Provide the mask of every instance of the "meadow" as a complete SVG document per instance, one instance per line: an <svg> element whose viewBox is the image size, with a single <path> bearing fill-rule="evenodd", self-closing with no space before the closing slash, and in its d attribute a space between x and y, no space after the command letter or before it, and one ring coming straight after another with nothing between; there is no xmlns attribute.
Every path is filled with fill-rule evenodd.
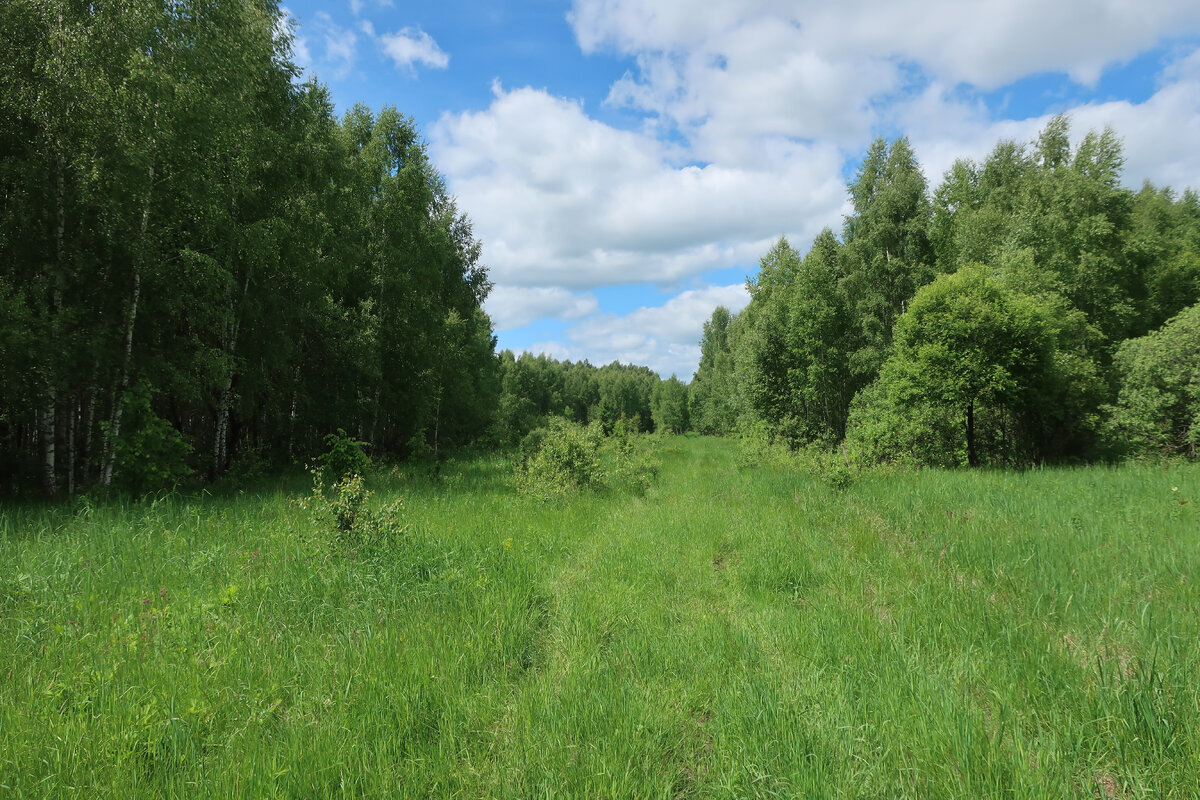
<svg viewBox="0 0 1200 800"><path fill-rule="evenodd" d="M672 436L659 445L662 472L643 496L610 488L546 503L514 492L512 463L500 455L449 462L438 477L403 468L371 477L376 503L403 499L404 532L390 543L356 552L330 546L330 535L293 501L310 490L302 477L240 491L56 507L11 506L0 511L0 794L7 798L150 797L851 798L1193 798L1200 791L1200 465L1064 468L1024 471L870 471L845 489L776 462L747 466L731 440Z"/></svg>

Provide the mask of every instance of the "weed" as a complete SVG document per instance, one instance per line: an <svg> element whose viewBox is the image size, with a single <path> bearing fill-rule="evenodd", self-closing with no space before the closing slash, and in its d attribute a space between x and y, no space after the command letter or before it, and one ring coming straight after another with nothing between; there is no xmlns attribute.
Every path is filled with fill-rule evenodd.
<svg viewBox="0 0 1200 800"><path fill-rule="evenodd" d="M366 489L362 475L354 474L343 478L334 485L331 497L326 491L319 472L314 471L314 486L309 496L298 501L300 508L307 512L314 527L328 535L330 544L336 548L357 551L375 549L397 541L409 527L402 521L403 503L399 498L378 509L370 508L369 501L373 493Z"/></svg>

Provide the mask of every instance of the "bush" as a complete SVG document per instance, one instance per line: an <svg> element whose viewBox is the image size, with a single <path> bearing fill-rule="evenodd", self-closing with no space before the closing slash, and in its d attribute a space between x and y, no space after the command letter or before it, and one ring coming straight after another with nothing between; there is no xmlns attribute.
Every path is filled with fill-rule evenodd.
<svg viewBox="0 0 1200 800"><path fill-rule="evenodd" d="M792 454L792 461L796 468L812 476L834 491L843 492L849 489L859 480L861 468L851 460L848 450L844 446L840 449L829 449L815 444L796 451Z"/></svg>
<svg viewBox="0 0 1200 800"><path fill-rule="evenodd" d="M193 449L169 422L157 416L152 409L150 389L143 385L139 385L126 394L123 407L121 435L115 444L114 486L119 490L139 495L174 486L191 476L193 472L186 462Z"/></svg>
<svg viewBox="0 0 1200 800"><path fill-rule="evenodd" d="M788 464L790 451L774 438L771 427L766 421L746 414L736 422L735 433L738 446L737 455L737 465L744 469L752 469L772 464Z"/></svg>
<svg viewBox="0 0 1200 800"><path fill-rule="evenodd" d="M615 489L627 491L639 497L643 497L660 473L660 465L652 452L652 443L658 441L650 435L634 433L636 421L630 421L630 425L622 425L623 420L614 426L614 435L605 441L603 449L603 461L609 468L605 470L609 486Z"/></svg>
<svg viewBox="0 0 1200 800"><path fill-rule="evenodd" d="M771 426L765 421L743 417L738 423L738 466L744 469L755 469L763 467L780 467L805 473L817 479L835 491L845 491L856 483L861 470L852 460L848 449L833 450L815 443L799 448L792 448L783 436L773 436Z"/></svg>
<svg viewBox="0 0 1200 800"><path fill-rule="evenodd" d="M339 428L336 434L328 434L325 438L327 451L317 458L317 472L320 483L324 486L333 487L346 477L365 474L370 470L371 462L364 450L368 445L347 435L345 431Z"/></svg>
<svg viewBox="0 0 1200 800"><path fill-rule="evenodd" d="M1123 342L1115 357L1114 366L1119 377L1120 389L1117 403L1106 410L1111 414L1105 433L1118 448L1138 453L1154 453L1165 456L1184 456L1194 460L1200 450L1200 356L1200 303L1180 313L1156 332Z"/></svg>
<svg viewBox="0 0 1200 800"><path fill-rule="evenodd" d="M845 444L856 460L868 465L886 463L908 466L958 467L966 464L966 454L961 435L962 426L953 411L942 406L922 402L898 403L881 380L876 380L857 394L851 404Z"/></svg>
<svg viewBox="0 0 1200 800"><path fill-rule="evenodd" d="M522 459L516 470L516 484L520 493L548 500L575 491L602 486L604 476L600 466L599 456L602 440L599 426L594 424L586 428L559 418L553 418L545 429L529 436L521 447Z"/></svg>
<svg viewBox="0 0 1200 800"><path fill-rule="evenodd" d="M521 466L527 465L529 461L537 455L540 450L548 432L547 428L542 427L531 430L521 441L518 450L518 451Z"/></svg>
<svg viewBox="0 0 1200 800"><path fill-rule="evenodd" d="M264 447L251 447L238 452L233 458L228 469L222 478L222 482L229 486L242 487L260 480L269 474L271 464Z"/></svg>
<svg viewBox="0 0 1200 800"><path fill-rule="evenodd" d="M332 486L332 496L328 496L319 472L314 471L314 485L310 496L299 501L299 506L308 513L311 523L327 537L328 544L335 550L371 551L395 542L409 529L402 519L403 502L398 500L374 511L368 505L373 493L366 489L362 475L356 474L344 477Z"/></svg>

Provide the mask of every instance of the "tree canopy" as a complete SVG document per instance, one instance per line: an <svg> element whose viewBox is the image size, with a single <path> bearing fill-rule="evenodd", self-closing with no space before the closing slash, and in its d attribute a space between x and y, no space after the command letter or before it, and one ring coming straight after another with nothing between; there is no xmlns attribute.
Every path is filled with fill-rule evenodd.
<svg viewBox="0 0 1200 800"><path fill-rule="evenodd" d="M414 123L396 110L356 107L337 120L325 87L298 80L283 15L274 0L129 1L11 0L0 7L0 279L0 349L7 364L0 381L0 493L37 485L52 497L95 484L118 484L140 491L191 473L216 478L242 458L299 458L319 450L325 435L343 427L380 454L465 442L489 428L500 386L490 321L480 307L490 288L469 221L450 198Z"/></svg>
<svg viewBox="0 0 1200 800"><path fill-rule="evenodd" d="M912 461L929 464L1014 464L1102 457L1135 441L1187 454L1186 378L1169 372L1167 353L1186 352L1186 321L1145 337L1200 299L1200 204L1195 193L1145 185L1137 194L1122 186L1124 156L1114 131L1088 132L1073 147L1068 117L1054 117L1033 143L1000 142L982 163L962 160L952 166L931 194L909 142L876 140L847 189L853 209L840 235L823 230L804 256L783 239L771 248L748 283L752 302L737 316L722 315L705 328L700 369L692 385L693 423L703 431L731 430L739 420L795 447L846 443L867 461ZM724 409L721 428L705 421L716 408Z"/></svg>

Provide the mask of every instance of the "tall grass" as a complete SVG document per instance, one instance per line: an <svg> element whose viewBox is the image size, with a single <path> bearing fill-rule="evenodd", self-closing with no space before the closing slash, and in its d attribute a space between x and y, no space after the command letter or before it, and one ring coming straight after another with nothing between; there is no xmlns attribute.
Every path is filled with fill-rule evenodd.
<svg viewBox="0 0 1200 800"><path fill-rule="evenodd" d="M1200 469L1141 466L1008 472L871 473L843 492L824 480L778 466L739 469L734 445L720 440L675 438L662 445L663 474L642 498L621 490L580 493L550 504L517 495L510 464L498 456L452 464L438 479L400 473L375 477L376 501L404 496L407 533L385 550L357 553L336 549L291 498L305 488L67 509L0 511L0 794L7 797L446 797L1195 797L1200 783Z"/></svg>

